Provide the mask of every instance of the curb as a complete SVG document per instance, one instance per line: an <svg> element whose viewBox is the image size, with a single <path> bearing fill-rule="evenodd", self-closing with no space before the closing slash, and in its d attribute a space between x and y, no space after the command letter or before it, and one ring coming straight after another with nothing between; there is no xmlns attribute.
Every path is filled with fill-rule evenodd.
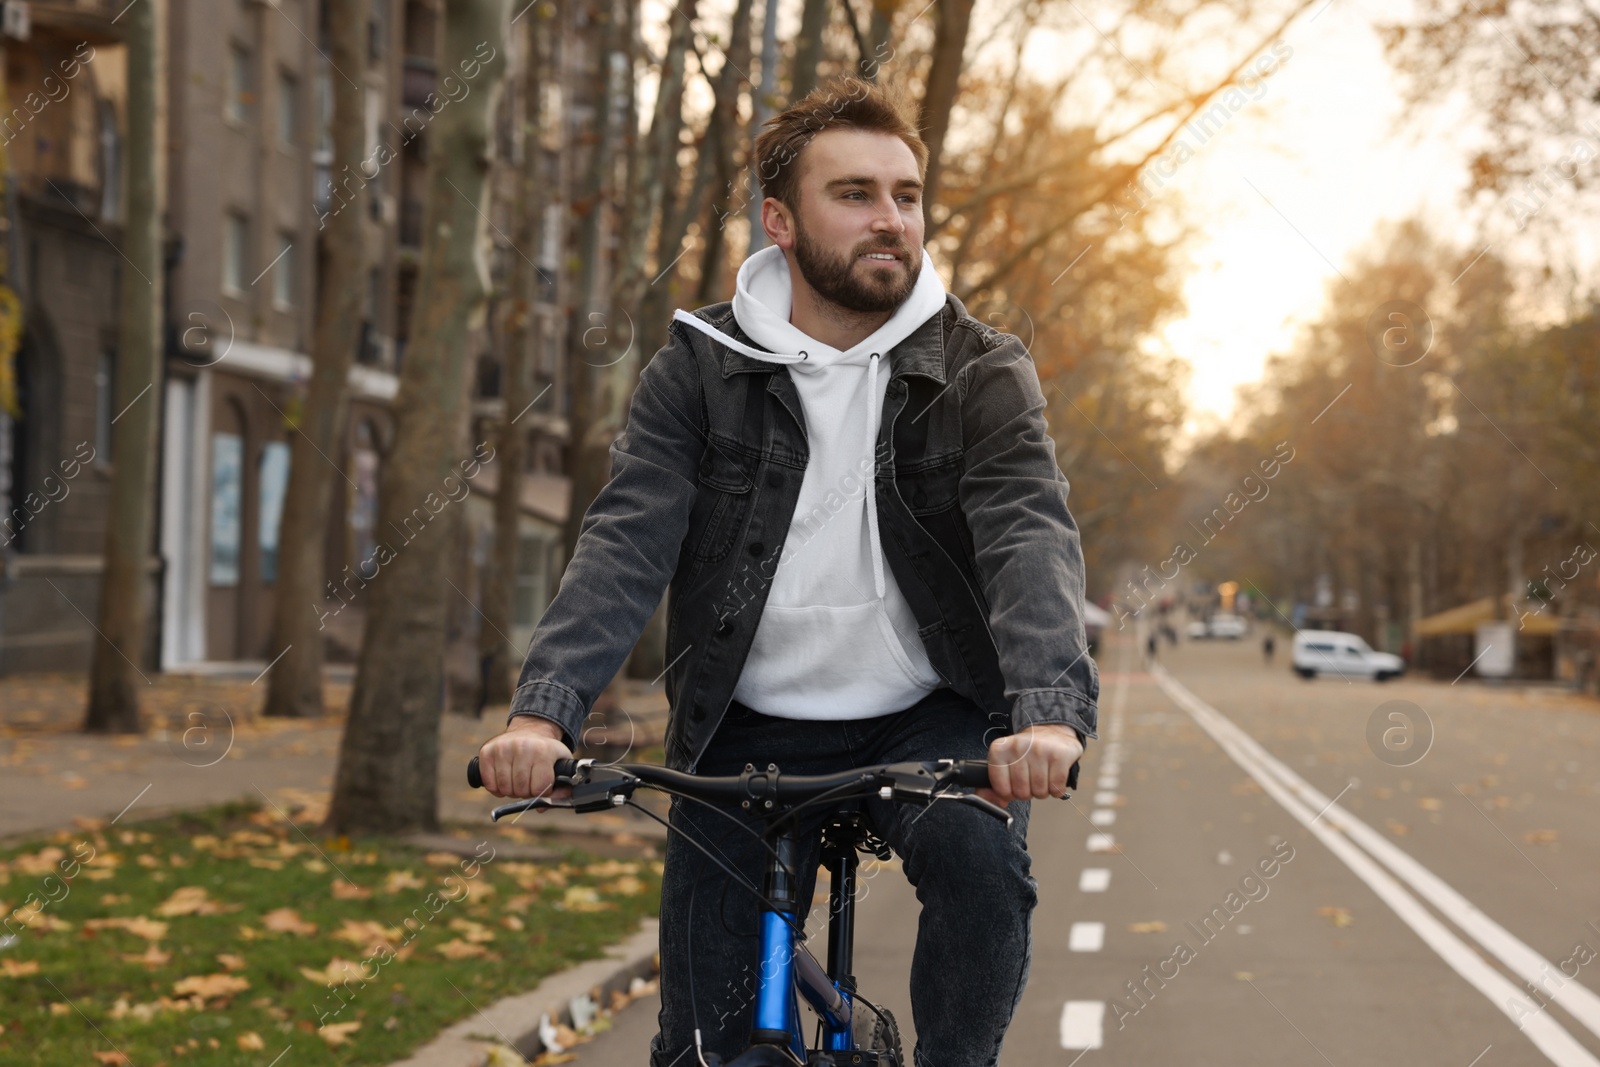
<svg viewBox="0 0 1600 1067"><path fill-rule="evenodd" d="M591 960L546 978L532 991L503 998L450 1027L405 1059L394 1063L389 1067L486 1067L490 1046L509 1045L529 1061L544 1050L538 1031L540 1016L547 1013L552 1021L571 1026L570 1000L600 987L603 1000L613 990L625 991L634 977L650 977L658 967L659 920L646 918L633 936L606 949L604 958Z"/></svg>

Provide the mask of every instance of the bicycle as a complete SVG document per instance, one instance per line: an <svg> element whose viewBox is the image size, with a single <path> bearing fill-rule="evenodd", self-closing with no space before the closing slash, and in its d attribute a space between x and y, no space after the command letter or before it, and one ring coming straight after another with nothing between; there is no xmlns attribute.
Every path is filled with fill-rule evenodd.
<svg viewBox="0 0 1600 1067"><path fill-rule="evenodd" d="M748 763L739 776L698 776L647 764L598 764L592 759L557 760L556 782L573 787L570 799L532 798L494 808L493 820L528 810L563 808L585 814L629 805L681 833L658 815L631 801L636 788L651 788L717 808L717 801L732 801L761 818L768 861L760 891L689 835L683 836L747 891L757 893L761 903L758 932L760 951L754 1011L748 1047L723 1066L719 1055L703 1053L695 1030L699 1064L710 1067L904 1067L900 1036L893 1014L861 996L852 973L857 852L865 852L886 860L893 856L888 844L862 825L862 812L848 802L864 797L927 804L940 800L969 804L1010 825L1012 818L1005 809L967 790L989 785L988 764L979 760L942 760L874 765L823 775L783 775L774 763L759 771ZM804 946L805 935L796 922L804 903L797 899L800 844L797 817L801 811L825 804L820 863L830 874L827 968ZM803 997L818 1015L818 1035L811 1047L805 1043L798 998ZM469 785L482 787L476 756L468 766Z"/></svg>

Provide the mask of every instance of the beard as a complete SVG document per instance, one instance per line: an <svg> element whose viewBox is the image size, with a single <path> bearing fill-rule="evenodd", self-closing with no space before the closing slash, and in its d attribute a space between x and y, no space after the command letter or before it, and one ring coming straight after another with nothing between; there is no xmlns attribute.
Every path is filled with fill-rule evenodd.
<svg viewBox="0 0 1600 1067"><path fill-rule="evenodd" d="M913 291L922 267L920 256L914 257L908 247L898 241L892 244L870 244L838 256L810 239L797 216L795 258L801 275L814 291L827 300L852 312L865 313L892 312L901 306ZM901 265L877 266L858 257L874 251L891 252L901 257ZM856 267L862 263L866 264L859 272Z"/></svg>

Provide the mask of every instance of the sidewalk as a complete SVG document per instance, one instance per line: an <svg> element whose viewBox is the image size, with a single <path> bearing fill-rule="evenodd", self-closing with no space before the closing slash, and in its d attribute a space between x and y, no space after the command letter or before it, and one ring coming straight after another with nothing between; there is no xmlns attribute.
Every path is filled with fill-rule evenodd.
<svg viewBox="0 0 1600 1067"><path fill-rule="evenodd" d="M330 790L352 685L347 667L325 675L324 698L329 717L318 720L266 719L257 714L265 696L266 682L212 671L202 675L153 675L144 707L149 729L145 736L90 736L79 733L88 683L84 675L19 675L0 678L0 841L72 825L74 818L134 818L248 798L315 813ZM482 720L447 713L441 726L440 813L443 823L482 823L494 799L465 785L465 766L481 744L504 726L506 707L487 707ZM667 704L660 685L619 680L616 709L601 730L598 718L588 731L590 743L609 741L603 759L628 759L660 740ZM658 840L665 831L645 817L631 812L578 817L553 813L537 817L576 833L630 834Z"/></svg>

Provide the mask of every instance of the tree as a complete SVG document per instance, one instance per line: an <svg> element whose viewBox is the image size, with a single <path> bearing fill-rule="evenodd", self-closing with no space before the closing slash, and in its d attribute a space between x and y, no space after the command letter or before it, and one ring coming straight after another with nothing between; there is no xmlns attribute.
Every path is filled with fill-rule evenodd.
<svg viewBox="0 0 1600 1067"><path fill-rule="evenodd" d="M520 566L519 560L522 475L527 455L527 427L516 424L533 400L531 347L536 340L532 326L537 271L527 254L541 247L547 195L540 188L540 144L543 132L543 85L549 69L539 48L549 35L538 33L540 21L555 17L554 3L539 3L527 11L523 31L519 112L521 156L512 203L514 256L502 338L504 408L499 427L497 464L500 473L495 497L492 577L483 584L483 625L478 648L485 663L483 704L508 704L513 691L514 651L508 636L513 627L512 596Z"/></svg>
<svg viewBox="0 0 1600 1067"><path fill-rule="evenodd" d="M484 316L488 290L484 252L486 187L490 164L489 122L502 86L507 0L445 0L444 71L469 90L438 112L429 129L425 235L408 349L395 408L396 440L380 484L379 535L395 541L378 546L381 575L373 584L348 722L342 740L327 825L335 832L399 832L437 827L437 783L446 622L446 562L457 543L463 509L454 494L492 453L467 447L468 330Z"/></svg>
<svg viewBox="0 0 1600 1067"><path fill-rule="evenodd" d="M336 195L331 199L322 234L323 257L312 351L313 369L304 411L292 430L292 456L280 527L278 572L270 653L283 652L269 676L264 715L286 717L321 716L323 709L321 680L323 655L319 606L323 600L325 545L334 479L348 423L349 406L348 377L359 341L366 282L364 242L368 176L360 173L366 138L362 99L367 67L367 4L362 0L329 0L331 65L345 76L333 78L332 165Z"/></svg>
<svg viewBox="0 0 1600 1067"><path fill-rule="evenodd" d="M159 57L164 24L158 4L145 3L127 11L127 215L122 252L129 269L121 272L120 315L116 416L113 421L114 468L107 522L97 635L92 654L85 731L129 733L142 730L138 682L145 681L134 660L145 660L149 597L148 559L152 529L155 467L161 399L161 309L164 303L161 245L161 199L157 116L163 112L162 72Z"/></svg>

